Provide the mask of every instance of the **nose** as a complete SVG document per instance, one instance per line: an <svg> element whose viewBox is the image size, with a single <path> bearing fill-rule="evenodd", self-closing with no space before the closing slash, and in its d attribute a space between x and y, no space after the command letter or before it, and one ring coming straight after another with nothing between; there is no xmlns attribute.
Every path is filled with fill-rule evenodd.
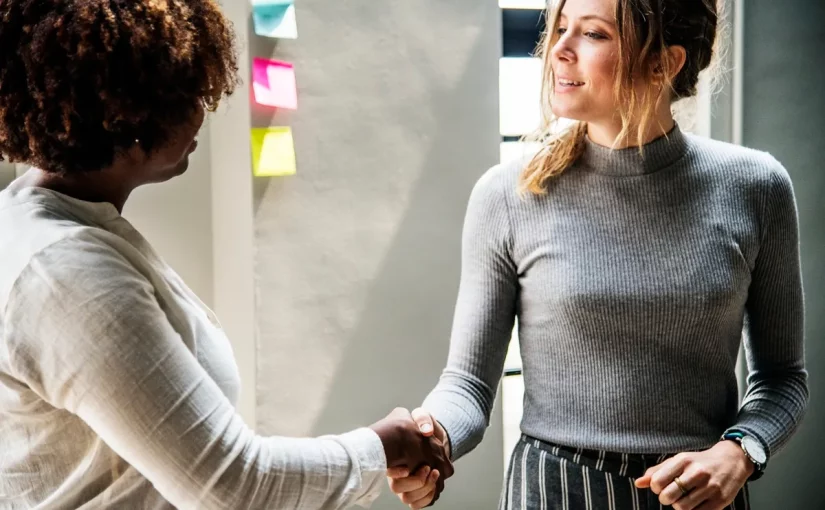
<svg viewBox="0 0 825 510"><path fill-rule="evenodd" d="M557 62L572 63L576 61L576 54L569 42L570 41L566 33L558 39L551 49L551 58Z"/></svg>

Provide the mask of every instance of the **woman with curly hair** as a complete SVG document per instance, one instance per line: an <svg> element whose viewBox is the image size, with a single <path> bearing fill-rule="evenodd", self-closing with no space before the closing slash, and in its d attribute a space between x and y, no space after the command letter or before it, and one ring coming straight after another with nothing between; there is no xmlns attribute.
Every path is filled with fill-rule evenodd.
<svg viewBox="0 0 825 510"><path fill-rule="evenodd" d="M239 392L239 377L230 346L215 317L120 213L127 199L137 186L165 181L184 172L205 115L238 84L231 29L213 0L0 0L0 156L33 166L0 194L0 433L0 505L3 509L182 508L339 508L371 502L382 485L387 466L426 464L440 468L431 476L449 477L451 468L439 441L422 437L407 411L399 409L374 425L337 436L309 439L258 437L243 423L233 406Z"/></svg>

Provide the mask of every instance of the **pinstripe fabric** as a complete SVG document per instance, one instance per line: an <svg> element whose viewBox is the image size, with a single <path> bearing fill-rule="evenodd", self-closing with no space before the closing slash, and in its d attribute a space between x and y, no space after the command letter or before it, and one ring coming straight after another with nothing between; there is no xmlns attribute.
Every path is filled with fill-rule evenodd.
<svg viewBox="0 0 825 510"><path fill-rule="evenodd" d="M521 471L521 489L522 495L521 508L525 508L527 505L526 499L527 493L527 479L528 475L527 470L527 460L529 456L528 452L531 446L525 442L522 456Z"/></svg>
<svg viewBox="0 0 825 510"><path fill-rule="evenodd" d="M608 508L608 510L616 510L615 491L613 484L613 478L611 473L605 473L606 483L606 493Z"/></svg>
<svg viewBox="0 0 825 510"><path fill-rule="evenodd" d="M545 466L547 461L547 452L543 450L540 451L539 466L539 476L540 504L540 510L547 510L548 507L547 500L546 479L545 474L546 470Z"/></svg>
<svg viewBox="0 0 825 510"><path fill-rule="evenodd" d="M499 506L499 510L659 510L667 510L673 507L660 505L657 496L648 490L637 489L633 482L649 467L664 461L669 455L638 455L560 447L523 436L513 451L508 470L506 483ZM731 510L749 510L747 485L727 509Z"/></svg>
<svg viewBox="0 0 825 510"><path fill-rule="evenodd" d="M561 490L562 510L569 510L569 499L570 489L568 485L568 472L567 468L568 460L562 457L559 461L559 469L561 476L562 485L561 486Z"/></svg>

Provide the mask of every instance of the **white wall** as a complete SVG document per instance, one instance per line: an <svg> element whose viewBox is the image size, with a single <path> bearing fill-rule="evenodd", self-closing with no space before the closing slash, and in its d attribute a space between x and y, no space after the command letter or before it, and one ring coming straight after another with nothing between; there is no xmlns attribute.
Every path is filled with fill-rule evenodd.
<svg viewBox="0 0 825 510"><path fill-rule="evenodd" d="M256 415L261 432L294 435L314 435L344 431L377 420L398 405L416 407L434 385L445 364L459 276L461 226L470 190L480 175L499 160L498 69L501 50L500 10L495 0L352 0L345 2L302 0L295 3L300 36L297 41L250 38L251 54L294 62L300 94L298 112L278 112L254 106L252 110L253 126L292 125L296 142L298 176L254 180L256 308L258 329ZM497 408L493 424L480 448L460 461L438 508L495 508L503 478L501 416ZM402 508L398 500L386 494L373 508Z"/></svg>

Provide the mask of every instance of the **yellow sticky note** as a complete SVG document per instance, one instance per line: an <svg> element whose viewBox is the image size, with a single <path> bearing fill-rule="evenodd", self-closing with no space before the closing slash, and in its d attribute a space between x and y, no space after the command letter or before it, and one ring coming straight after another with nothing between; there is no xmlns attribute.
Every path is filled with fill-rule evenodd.
<svg viewBox="0 0 825 510"><path fill-rule="evenodd" d="M294 175L296 171L296 162L292 132L290 127L269 127L267 128L252 128L251 133L251 140L253 164L253 172L255 176L281 176Z"/></svg>

